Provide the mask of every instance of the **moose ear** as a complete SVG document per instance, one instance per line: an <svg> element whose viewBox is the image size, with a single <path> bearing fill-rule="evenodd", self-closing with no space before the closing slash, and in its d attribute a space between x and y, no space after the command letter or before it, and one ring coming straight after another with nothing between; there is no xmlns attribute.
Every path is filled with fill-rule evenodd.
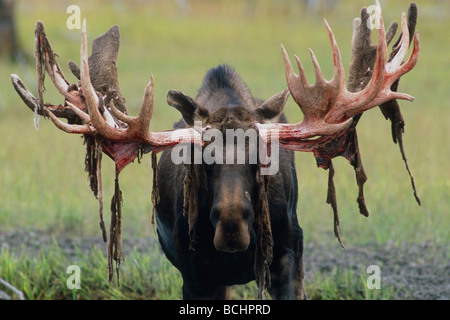
<svg viewBox="0 0 450 320"><path fill-rule="evenodd" d="M181 91L170 90L167 95L167 103L171 106L175 108L181 113L184 120L188 126L194 126L194 121L202 121L202 123L205 123L209 115L208 111L199 105L191 97L184 95Z"/></svg>
<svg viewBox="0 0 450 320"><path fill-rule="evenodd" d="M261 120L259 121L262 123L278 122L278 119L282 113L287 100L290 94L289 90L285 88L285 90L273 96L267 100L257 107L256 111Z"/></svg>

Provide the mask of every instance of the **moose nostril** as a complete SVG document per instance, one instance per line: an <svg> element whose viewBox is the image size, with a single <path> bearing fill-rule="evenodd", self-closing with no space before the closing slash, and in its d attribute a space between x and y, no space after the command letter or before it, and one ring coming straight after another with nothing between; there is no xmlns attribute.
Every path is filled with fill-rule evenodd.
<svg viewBox="0 0 450 320"><path fill-rule="evenodd" d="M214 240L213 240L215 248L219 251L230 252L242 251L247 249L250 243L250 234L248 226L249 225L242 221L232 224L219 221L217 224L215 231Z"/></svg>

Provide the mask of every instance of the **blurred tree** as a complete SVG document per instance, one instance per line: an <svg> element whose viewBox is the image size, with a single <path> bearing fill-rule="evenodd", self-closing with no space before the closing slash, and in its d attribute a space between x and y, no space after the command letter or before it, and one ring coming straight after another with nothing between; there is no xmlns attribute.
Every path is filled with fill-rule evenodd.
<svg viewBox="0 0 450 320"><path fill-rule="evenodd" d="M338 3L338 1L336 0L302 0L303 4L308 12L319 13L323 11L325 12L329 12L333 10L335 10L334 9Z"/></svg>
<svg viewBox="0 0 450 320"><path fill-rule="evenodd" d="M23 60L23 53L18 42L15 20L14 12L15 4L15 0L0 0L0 55L9 55L12 60Z"/></svg>

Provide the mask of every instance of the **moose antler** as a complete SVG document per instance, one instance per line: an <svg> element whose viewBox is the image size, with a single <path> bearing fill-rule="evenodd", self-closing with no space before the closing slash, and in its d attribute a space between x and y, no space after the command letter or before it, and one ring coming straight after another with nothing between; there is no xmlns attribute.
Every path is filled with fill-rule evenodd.
<svg viewBox="0 0 450 320"><path fill-rule="evenodd" d="M405 14L402 15L402 35L400 48L392 60L387 63L387 46L381 11L378 15L381 27L378 31L378 42L375 62L370 80L363 90L356 92L349 92L345 86L345 75L340 52L333 34L326 20L324 21L330 40L333 54L334 70L334 77L329 81L325 80L313 51L309 49L315 70L316 82L313 86L307 82L304 70L300 59L295 55L299 71L299 76L294 71L285 48L282 45L287 83L292 96L304 115L303 121L295 124L274 123L256 125L262 137L269 141L270 131L277 130L280 143L286 148L301 151L311 151L320 147L321 142L328 141L342 133L352 125L352 117L392 99L402 99L411 101L415 98L407 94L391 91L391 85L404 74L413 69L417 61L420 49L418 32L414 37L414 50L406 63L402 64L409 48L409 34ZM312 137L319 137L312 142Z"/></svg>
<svg viewBox="0 0 450 320"><path fill-rule="evenodd" d="M101 169L101 156L103 152L112 158L116 165L115 191L111 201L111 214L110 235L107 247L108 258L109 280L113 280L113 260L116 260L117 281L118 279L118 269L122 258L121 245L121 218L122 196L119 185L118 178L120 171L142 153L152 152L152 165L155 178L156 176L156 153L182 142L195 143L203 143L194 128L189 128L157 132L150 132L149 127L152 116L154 103L153 84L153 75L145 89L141 108L138 117L131 117L126 114L125 100L122 96L118 82L116 63L119 46L119 29L115 25L107 32L93 41L92 55L88 58L86 21L83 22L81 48L81 69L72 62L68 62L70 69L81 83L70 84L65 78L57 62L55 55L45 34L43 23L39 21L36 26L35 36L36 54L36 67L38 78L38 99L30 93L17 75L11 75L14 88L28 107L37 114L49 117L56 127L68 133L83 134L87 145L86 165L92 189L99 202L100 225L104 241L106 241L106 231L103 219L103 199ZM43 102L44 82L45 73L47 73L59 93L64 96L64 103L57 105ZM157 201L156 191L156 177L153 184L152 201ZM66 118L67 122L62 121L58 118Z"/></svg>
<svg viewBox="0 0 450 320"><path fill-rule="evenodd" d="M121 111L115 107L114 101L119 102L121 110L125 108L123 98L115 99L105 96L98 92L91 82L90 67L88 61L88 54L86 28L85 20L82 27L81 56L81 70L79 70L80 84L70 85L64 76L56 60L55 55L47 39L42 22L38 22L36 28L36 56L38 75L39 99L35 98L26 88L17 75L12 75L12 82L19 95L28 107L40 115L48 116L57 127L67 133L90 135L99 137L102 142L102 148L116 163L119 167L119 171L138 156L140 150L147 152L151 150L158 152L182 142L199 143L196 133L193 128L188 128L158 132L150 132L149 125L152 117L154 101L153 86L153 76L150 77L150 81L146 86L140 111L138 117L131 117L126 114L126 110ZM52 82L65 99L64 103L56 106L48 103L44 104L42 96L43 90L43 80L45 71L49 74ZM75 75L77 67L71 62L70 66ZM117 83L112 90L121 92ZM58 118L66 118L68 122L62 121ZM93 41L101 42L100 37ZM109 36L108 32L102 37ZM109 102L109 109L105 104Z"/></svg>
<svg viewBox="0 0 450 320"><path fill-rule="evenodd" d="M408 60L403 64L411 42L410 34L414 33L417 16L417 8L415 4L411 4L408 11L408 22L404 13L401 20L402 33L399 39L394 45L391 55L387 58L387 46L395 35L397 23L392 23L385 35L379 2L375 1L377 10L376 15L379 19L378 42L376 46L371 44L371 30L368 26L369 15L366 8L361 9L361 19L355 19L353 25L352 56L347 87L345 85L345 78L340 53L333 34L325 19L325 25L329 35L333 54L334 68L334 77L329 81L324 79L315 55L310 51L316 75L316 82L313 86L307 82L304 70L299 58L295 56L299 71L299 76L294 72L286 50L282 45L288 89L304 115L303 121L296 124L255 124L263 140L269 141L273 134L277 134L280 142L283 147L299 151L310 151L314 153L318 166L329 170L327 203L331 204L334 215L334 233L343 247L338 230L339 222L335 188L333 179L334 173L332 159L338 156L344 156L355 169L356 179L359 191L357 200L361 214L365 216L369 215L365 202L363 188L367 178L363 168L357 138L356 126L363 112L379 105L385 117L391 119L394 142L399 141L400 149L410 176L415 198L420 205L415 186L404 154L401 136L404 122L396 99L413 100L412 96L402 93L397 93L398 83L401 76L415 67L420 49L418 32L414 36L414 48Z"/></svg>

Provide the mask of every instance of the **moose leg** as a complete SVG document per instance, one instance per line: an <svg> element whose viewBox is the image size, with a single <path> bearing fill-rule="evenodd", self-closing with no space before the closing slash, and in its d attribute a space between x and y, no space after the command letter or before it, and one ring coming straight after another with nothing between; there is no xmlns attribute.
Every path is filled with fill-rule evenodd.
<svg viewBox="0 0 450 320"><path fill-rule="evenodd" d="M269 289L270 295L275 299L296 299L300 300L307 299L306 293L304 287L304 274L305 276L303 261L303 230L295 220L292 226L292 242L288 242L289 244L274 248L274 259L271 266L271 285ZM278 238L278 243L281 242Z"/></svg>
<svg viewBox="0 0 450 320"><path fill-rule="evenodd" d="M304 279L305 273L304 268L303 259L302 257L296 261L296 267L294 277L294 281L295 299L300 300L306 300L308 299L305 288L304 287Z"/></svg>
<svg viewBox="0 0 450 320"><path fill-rule="evenodd" d="M304 286L304 282L305 272L303 260L303 232L302 228L298 225L298 228L296 234L297 245L296 250L295 268L294 273L294 282L295 298L298 300L304 300L308 299Z"/></svg>
<svg viewBox="0 0 450 320"><path fill-rule="evenodd" d="M269 288L269 292L272 298L279 300L291 300L295 299L294 285L295 265L294 253L290 249L286 249L283 254L277 258L274 257L271 267L271 284Z"/></svg>
<svg viewBox="0 0 450 320"><path fill-rule="evenodd" d="M286 253L280 260L279 267L277 271L271 273L272 281L269 290L272 297L276 299L289 300L304 300L308 299L304 286L304 277L305 275L303 261L303 257L296 258L291 254Z"/></svg>
<svg viewBox="0 0 450 320"><path fill-rule="evenodd" d="M230 300L231 286L219 285L219 286L216 291L216 294L215 299L220 300Z"/></svg>
<svg viewBox="0 0 450 320"><path fill-rule="evenodd" d="M230 292L231 286L227 286L223 285L207 283L193 283L185 280L183 284L183 300L226 300L230 298Z"/></svg>

